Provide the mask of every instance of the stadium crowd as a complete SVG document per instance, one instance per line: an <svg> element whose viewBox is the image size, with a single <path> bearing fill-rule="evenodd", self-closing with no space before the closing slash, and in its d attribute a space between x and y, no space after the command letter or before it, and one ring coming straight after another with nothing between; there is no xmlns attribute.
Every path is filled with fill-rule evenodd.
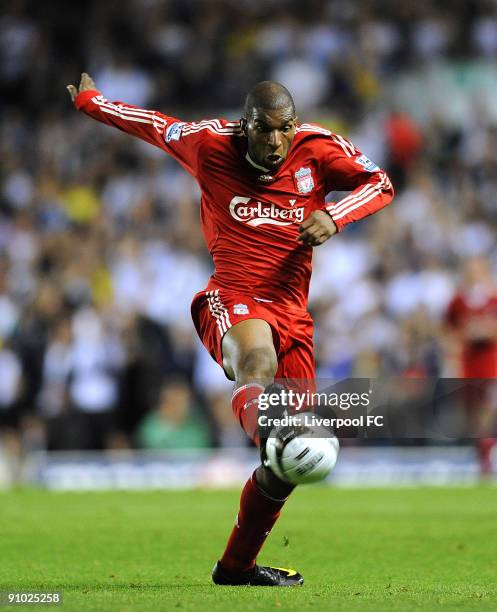
<svg viewBox="0 0 497 612"><path fill-rule="evenodd" d="M319 122L346 136L390 174L398 195L393 206L316 248L310 306L316 322L316 353L320 377L456 374L444 331L444 316L466 260L480 255L496 270L497 114L471 86L455 88L453 99L440 80L458 66L469 83L491 67L497 56L497 9L494 2L418 2L323 0L298 1L256 0L128 0L117 7L113 2L39 3L23 0L2 2L0 30L0 426L5 444L30 449L226 446L244 443L229 408L230 385L196 338L189 312L191 296L204 286L212 268L198 225L198 190L192 179L161 151L82 117L72 107L64 86L88 70L105 96L188 119L216 116L238 117L246 90L259 79L272 78L283 82L293 92L301 120ZM417 101L413 108L402 102L407 98Z"/></svg>

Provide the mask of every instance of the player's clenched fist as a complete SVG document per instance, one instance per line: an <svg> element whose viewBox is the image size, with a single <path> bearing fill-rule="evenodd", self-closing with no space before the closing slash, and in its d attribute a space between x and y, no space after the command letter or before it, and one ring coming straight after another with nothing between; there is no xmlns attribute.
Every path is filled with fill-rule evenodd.
<svg viewBox="0 0 497 612"><path fill-rule="evenodd" d="M78 94L84 91L91 90L95 90L96 88L95 82L93 80L87 73L82 73L80 83L78 88L71 84L67 85L67 89L70 95L73 102Z"/></svg>
<svg viewBox="0 0 497 612"><path fill-rule="evenodd" d="M300 234L296 240L311 246L319 246L327 240L337 232L337 228L331 217L325 211L314 211L304 220L299 229Z"/></svg>

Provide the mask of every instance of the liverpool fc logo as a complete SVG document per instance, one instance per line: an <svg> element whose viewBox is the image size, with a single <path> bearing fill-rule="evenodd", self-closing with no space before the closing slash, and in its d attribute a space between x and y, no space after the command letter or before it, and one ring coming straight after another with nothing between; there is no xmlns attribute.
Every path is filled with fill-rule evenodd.
<svg viewBox="0 0 497 612"><path fill-rule="evenodd" d="M236 315L245 315L249 313L248 305L241 303L233 305L233 313Z"/></svg>
<svg viewBox="0 0 497 612"><path fill-rule="evenodd" d="M309 168L302 167L295 173L295 177L297 185L298 192L303 194L308 193L312 191L314 187L314 183L311 169Z"/></svg>

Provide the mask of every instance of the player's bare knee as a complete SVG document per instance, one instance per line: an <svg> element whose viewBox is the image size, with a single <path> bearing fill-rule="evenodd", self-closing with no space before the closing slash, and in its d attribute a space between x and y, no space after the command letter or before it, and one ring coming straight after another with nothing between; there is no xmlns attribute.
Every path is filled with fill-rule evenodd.
<svg viewBox="0 0 497 612"><path fill-rule="evenodd" d="M243 383L255 380L270 381L274 378L277 370L277 356L273 346L264 346L251 348L243 351L239 358L235 373L237 382Z"/></svg>
<svg viewBox="0 0 497 612"><path fill-rule="evenodd" d="M267 385L272 381L277 369L277 357L273 342L273 330L265 320L257 319L249 319L238 323L228 330L222 340L223 364L224 368L230 378L235 379L239 385L258 380Z"/></svg>

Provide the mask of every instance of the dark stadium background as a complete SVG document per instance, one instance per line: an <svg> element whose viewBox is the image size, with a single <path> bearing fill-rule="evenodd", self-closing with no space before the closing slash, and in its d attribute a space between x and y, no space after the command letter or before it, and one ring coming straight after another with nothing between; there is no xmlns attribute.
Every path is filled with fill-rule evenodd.
<svg viewBox="0 0 497 612"><path fill-rule="evenodd" d="M497 10L494 2L296 1L225 0L38 2L4 0L0 10L0 452L9 460L27 457L31 451L232 446L245 444L228 408L230 387L195 337L189 314L190 296L203 287L212 269L198 224L198 189L190 177L162 152L90 120L73 109L65 88L87 70L105 95L190 120L219 116L238 118L246 89L259 80L270 78L283 81L294 95L301 120L317 121L346 136L390 174L397 193L393 206L317 248L310 306L316 321L317 362L322 377L410 375L415 376L457 376L455 351L444 325L445 310L459 283L466 260L481 255L496 272L497 80Z"/></svg>

